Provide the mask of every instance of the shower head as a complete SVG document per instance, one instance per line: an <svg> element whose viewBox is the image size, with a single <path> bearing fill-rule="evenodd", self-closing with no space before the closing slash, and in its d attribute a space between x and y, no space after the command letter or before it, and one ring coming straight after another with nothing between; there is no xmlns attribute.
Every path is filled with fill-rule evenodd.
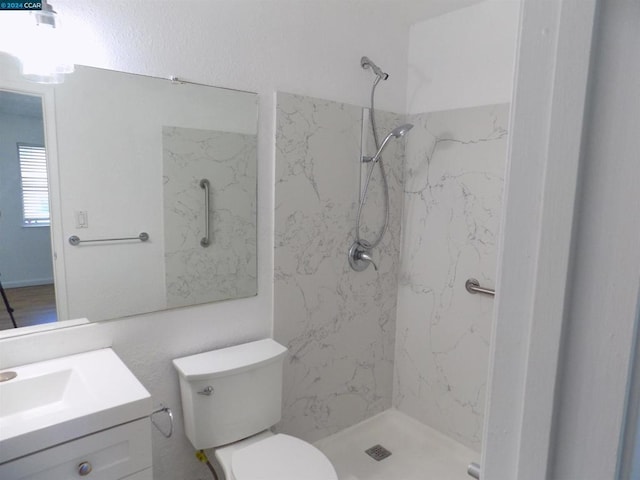
<svg viewBox="0 0 640 480"><path fill-rule="evenodd" d="M361 59L361 67L364 69L371 68L376 75L383 80L387 80L389 76L388 74L384 72L372 61L368 57L364 56Z"/></svg>
<svg viewBox="0 0 640 480"><path fill-rule="evenodd" d="M413 124L404 124L399 126L394 129L386 136L375 155L369 160L374 163L378 161L383 150L388 142L392 138L400 138L404 136L407 132L413 128Z"/></svg>
<svg viewBox="0 0 640 480"><path fill-rule="evenodd" d="M403 136L410 130L413 128L413 124L404 124L400 126L391 131L389 135L396 137L394 138L399 138Z"/></svg>

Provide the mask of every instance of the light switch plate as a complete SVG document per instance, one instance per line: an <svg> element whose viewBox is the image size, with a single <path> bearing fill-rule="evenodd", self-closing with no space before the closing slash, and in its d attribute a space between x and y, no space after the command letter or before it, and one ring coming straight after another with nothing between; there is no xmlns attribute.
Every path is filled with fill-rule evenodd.
<svg viewBox="0 0 640 480"><path fill-rule="evenodd" d="M88 228L88 212L86 211L75 211L75 224L76 228Z"/></svg>

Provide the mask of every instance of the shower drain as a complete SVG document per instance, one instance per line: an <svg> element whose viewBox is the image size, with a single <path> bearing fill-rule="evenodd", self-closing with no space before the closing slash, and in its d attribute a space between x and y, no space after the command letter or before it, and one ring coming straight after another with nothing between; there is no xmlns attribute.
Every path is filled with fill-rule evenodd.
<svg viewBox="0 0 640 480"><path fill-rule="evenodd" d="M380 461L390 456L391 452L379 444L377 444L364 451L365 453L375 460Z"/></svg>

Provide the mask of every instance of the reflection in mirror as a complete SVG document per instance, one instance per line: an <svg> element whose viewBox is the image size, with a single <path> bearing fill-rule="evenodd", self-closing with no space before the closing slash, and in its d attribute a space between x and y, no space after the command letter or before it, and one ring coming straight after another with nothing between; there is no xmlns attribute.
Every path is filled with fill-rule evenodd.
<svg viewBox="0 0 640 480"><path fill-rule="evenodd" d="M42 103L41 96L4 91L0 91L0 292L2 299L0 321L0 329L12 328L56 321L56 317L51 246L47 170Z"/></svg>
<svg viewBox="0 0 640 480"><path fill-rule="evenodd" d="M256 289L255 252L256 225L255 221L256 147L256 136L248 134L163 126L165 267L167 307L175 307L255 294Z"/></svg>
<svg viewBox="0 0 640 480"><path fill-rule="evenodd" d="M50 157L52 240L38 250L50 254L52 243L58 319L87 317L91 322L182 306L253 295L257 294L256 260L256 148L257 106L255 94L79 66L74 74L67 77L64 84L53 86L36 86L20 79L16 73L0 68L0 91L44 96L44 142ZM208 212L200 181L209 179ZM3 236L7 219L2 210L2 251L9 248ZM0 280L7 281L5 261L0 256ZM208 223L210 245L201 246ZM68 238L76 235L81 243L72 246ZM137 237L144 231L149 239L143 243ZM0 66L8 61L0 55Z"/></svg>

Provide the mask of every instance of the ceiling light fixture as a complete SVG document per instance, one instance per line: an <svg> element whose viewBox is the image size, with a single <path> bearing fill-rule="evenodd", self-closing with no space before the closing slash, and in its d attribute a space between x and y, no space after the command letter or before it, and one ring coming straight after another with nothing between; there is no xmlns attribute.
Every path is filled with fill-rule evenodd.
<svg viewBox="0 0 640 480"><path fill-rule="evenodd" d="M66 59L67 51L63 36L60 30L60 21L56 11L46 0L41 0L42 10L30 12L31 20L22 34L24 39L23 43L17 49L16 53L21 63L21 72L26 79L39 83L54 84L64 82L64 75L74 71L74 65Z"/></svg>

